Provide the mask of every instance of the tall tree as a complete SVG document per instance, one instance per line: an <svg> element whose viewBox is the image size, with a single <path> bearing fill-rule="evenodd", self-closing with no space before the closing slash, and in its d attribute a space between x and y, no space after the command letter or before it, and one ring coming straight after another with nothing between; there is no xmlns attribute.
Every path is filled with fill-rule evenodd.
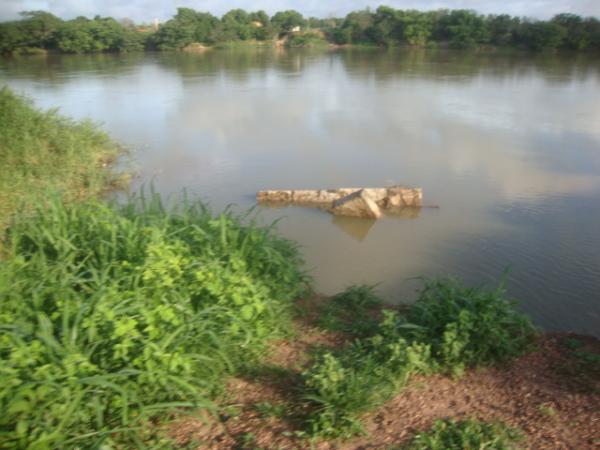
<svg viewBox="0 0 600 450"><path fill-rule="evenodd" d="M490 39L490 43L497 46L508 46L514 43L515 34L518 30L520 25L520 19L509 15L491 15L486 18Z"/></svg>
<svg viewBox="0 0 600 450"><path fill-rule="evenodd" d="M441 19L444 33L450 44L456 47L463 48L471 47L489 42L489 35L484 18L473 11L467 10L455 10Z"/></svg>
<svg viewBox="0 0 600 450"><path fill-rule="evenodd" d="M587 48L591 43L591 37L588 31L584 25L584 21L582 17L578 15L565 13L555 16L551 21L561 26L565 31L565 35L562 43L565 47L577 50L581 50Z"/></svg>
<svg viewBox="0 0 600 450"><path fill-rule="evenodd" d="M401 13L400 15L400 21L402 24L403 39L410 45L417 46L423 46L427 44L433 32L434 17L431 13L427 13L412 10Z"/></svg>
<svg viewBox="0 0 600 450"><path fill-rule="evenodd" d="M36 47L47 48L53 45L53 36L56 30L60 27L63 22L61 19L48 12L42 11L26 11L19 13L23 20L21 22L21 30L28 46Z"/></svg>
<svg viewBox="0 0 600 450"><path fill-rule="evenodd" d="M280 33L284 32L288 32L292 31L295 27L302 27L306 25L306 21L302 15L302 14L297 11L293 10L287 10L285 11L278 12L271 18L271 22L276 31Z"/></svg>
<svg viewBox="0 0 600 450"><path fill-rule="evenodd" d="M555 49L561 46L567 34L565 28L555 22L535 21L537 22L522 22L519 34L519 41L525 46L533 50Z"/></svg>

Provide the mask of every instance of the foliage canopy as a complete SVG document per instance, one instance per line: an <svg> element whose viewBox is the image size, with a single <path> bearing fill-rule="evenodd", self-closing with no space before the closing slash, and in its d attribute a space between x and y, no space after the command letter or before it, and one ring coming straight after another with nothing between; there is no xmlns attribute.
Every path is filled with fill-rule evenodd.
<svg viewBox="0 0 600 450"><path fill-rule="evenodd" d="M559 49L582 50L600 50L600 21L592 17L585 18L571 13L560 14L548 21L527 20L507 15L483 15L471 10L444 10L430 11L402 10L380 5L375 11L368 9L350 12L345 18L307 19L296 10L278 11L271 18L263 11L248 12L241 9L233 9L219 18L207 12L200 12L190 8L178 8L175 15L156 29L149 25L136 25L130 20L118 21L97 16L92 19L80 17L66 22L45 11L30 11L21 13L21 20L0 23L0 53L28 53L35 49L56 50L69 53L79 53L181 49L192 43L213 44L235 41L268 41L290 33L299 27L302 31L319 32L330 42L338 44L401 45L417 46L446 45L458 48L468 48L492 45L536 50Z"/></svg>

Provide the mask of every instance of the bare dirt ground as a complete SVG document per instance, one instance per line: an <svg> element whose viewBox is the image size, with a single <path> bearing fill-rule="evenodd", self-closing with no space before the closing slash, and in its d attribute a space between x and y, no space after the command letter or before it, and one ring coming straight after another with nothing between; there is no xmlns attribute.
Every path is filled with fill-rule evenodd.
<svg viewBox="0 0 600 450"><path fill-rule="evenodd" d="M274 343L272 353L262 368L245 379L237 378L229 382L227 402L228 406L216 421L189 417L175 422L171 427L171 434L182 448L219 450L262 449L290 449L347 450L398 449L419 431L428 429L437 418L475 418L488 421L499 420L522 430L526 436L523 447L529 449L575 450L600 449L600 376L597 363L591 364L587 357L600 354L600 341L595 338L565 334L546 334L540 337L537 350L518 359L504 367L468 371L461 379L440 376L414 377L403 391L379 408L363 417L367 435L346 441L311 442L301 436L299 418L302 414L294 387L298 385L298 376L310 360L311 349L320 346L336 347L343 344L346 337L339 333L324 332L312 325L314 317L309 313L297 323L297 335L292 339Z"/></svg>

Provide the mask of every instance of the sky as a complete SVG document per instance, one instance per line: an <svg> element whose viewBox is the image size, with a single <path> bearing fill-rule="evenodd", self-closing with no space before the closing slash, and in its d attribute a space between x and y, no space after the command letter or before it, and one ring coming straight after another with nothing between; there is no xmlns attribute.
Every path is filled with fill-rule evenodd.
<svg viewBox="0 0 600 450"><path fill-rule="evenodd" d="M49 11L62 18L68 19L81 15L90 17L95 15L110 16L117 18L130 18L136 21L150 21L155 18L162 21L171 17L179 6L191 7L200 11L208 11L219 16L232 8L242 8L248 10L264 10L271 14L277 11L288 9L295 9L307 16L325 17L332 16L344 16L347 12L368 7L375 8L381 4L403 9L412 9L427 10L443 8L458 9L473 9L483 13L507 13L513 15L546 19L560 12L569 12L600 17L600 0L381 0L377 1L369 0L125 0L0 0L0 20L17 19L19 11L30 10L42 10Z"/></svg>

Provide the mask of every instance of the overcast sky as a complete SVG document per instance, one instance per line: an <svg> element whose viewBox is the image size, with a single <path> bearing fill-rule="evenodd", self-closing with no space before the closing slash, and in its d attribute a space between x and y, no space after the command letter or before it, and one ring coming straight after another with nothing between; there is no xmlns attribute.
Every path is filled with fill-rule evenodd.
<svg viewBox="0 0 600 450"><path fill-rule="evenodd" d="M569 12L600 17L600 0L391 0L383 1L361 0L0 0L0 20L14 19L21 10L44 10L49 11L63 18L72 18L80 15L89 16L100 15L121 18L129 17L137 21L148 21L154 18L165 20L172 16L178 6L186 6L203 11L208 11L220 16L229 9L238 8L249 10L263 9L270 13L287 9L296 9L309 16L326 17L332 15L341 16L352 10L361 9L369 6L374 8L383 3L397 8L426 10L444 8L460 8L473 9L483 13L505 13L520 16L547 18L561 12Z"/></svg>

